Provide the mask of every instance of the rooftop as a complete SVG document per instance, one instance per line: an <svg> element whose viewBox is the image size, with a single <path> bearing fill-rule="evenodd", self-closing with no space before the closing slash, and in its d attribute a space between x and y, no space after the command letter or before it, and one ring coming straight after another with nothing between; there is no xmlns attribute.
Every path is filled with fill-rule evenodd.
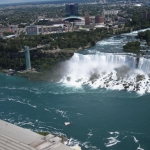
<svg viewBox="0 0 150 150"><path fill-rule="evenodd" d="M61 143L61 138L55 136L51 134L46 135L48 136L43 136L32 131L31 130L22 128L7 122L0 120L0 150L73 150L73 149Z"/></svg>
<svg viewBox="0 0 150 150"><path fill-rule="evenodd" d="M63 21L73 19L84 20L84 18L77 16L70 16L65 18L61 21Z"/></svg>

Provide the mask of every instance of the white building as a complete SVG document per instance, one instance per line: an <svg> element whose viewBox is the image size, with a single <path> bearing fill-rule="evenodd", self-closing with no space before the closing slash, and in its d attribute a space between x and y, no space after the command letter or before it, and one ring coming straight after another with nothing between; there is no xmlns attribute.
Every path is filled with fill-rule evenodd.
<svg viewBox="0 0 150 150"><path fill-rule="evenodd" d="M42 34L44 34L57 33L64 32L65 31L67 27L64 26L64 24L56 24L47 26L46 25L44 26L45 25L31 26L27 26L26 29L26 34L31 35L37 35L41 33Z"/></svg>
<svg viewBox="0 0 150 150"><path fill-rule="evenodd" d="M106 15L117 15L118 14L118 10L103 10L103 14Z"/></svg>

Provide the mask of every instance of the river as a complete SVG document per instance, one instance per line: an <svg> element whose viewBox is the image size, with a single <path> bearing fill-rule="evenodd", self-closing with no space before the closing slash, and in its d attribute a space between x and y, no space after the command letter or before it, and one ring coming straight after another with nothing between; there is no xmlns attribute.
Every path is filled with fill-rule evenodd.
<svg viewBox="0 0 150 150"><path fill-rule="evenodd" d="M52 82L30 81L24 78L15 76L6 76L0 73L0 119L4 120L22 127L30 129L34 131L46 131L51 132L57 135L66 135L68 139L67 144L71 146L77 144L84 150L150 150L150 132L149 128L150 124L150 85L149 81L150 65L150 60L143 58L140 59L138 67L136 69L136 56L123 53L122 47L128 40L135 40L134 36L138 33L136 31L129 34L123 34L119 36L114 36L103 40L97 43L95 47L86 49L79 53L75 53L73 57L68 61L66 61L61 69L63 76L58 82ZM63 122L71 122L70 126L65 126Z"/></svg>

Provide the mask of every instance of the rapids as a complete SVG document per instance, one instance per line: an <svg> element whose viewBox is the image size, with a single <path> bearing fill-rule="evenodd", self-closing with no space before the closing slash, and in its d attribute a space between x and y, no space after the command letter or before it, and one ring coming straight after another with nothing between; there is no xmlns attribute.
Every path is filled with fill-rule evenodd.
<svg viewBox="0 0 150 150"><path fill-rule="evenodd" d="M150 91L150 59L147 59L142 56L137 56L131 53L123 53L123 48L122 50L123 45L129 41L134 41L138 31L135 31L128 34L122 34L120 37L114 36L104 40L97 43L95 47L86 50L80 53L75 53L71 59L67 61L66 66L67 70L60 81L61 82L71 86L80 87L84 85L88 85L94 88L103 88L115 90L119 90L136 91L140 94L149 93ZM146 42L141 43L142 45ZM142 31L144 30L139 30Z"/></svg>
<svg viewBox="0 0 150 150"><path fill-rule="evenodd" d="M84 55L76 53L75 53L73 57L68 61L67 66L68 70L66 74L67 75L63 77L60 82L62 82L66 84L79 87L83 85L89 85L94 88L99 88L97 87L103 88L121 90L125 89L128 91L136 91L141 94L145 93L146 92L150 92L150 79L148 74L150 73L150 60L148 60L144 58L140 58L138 66L137 65L137 58L132 56L126 55L118 55L110 53L99 53L88 55Z"/></svg>

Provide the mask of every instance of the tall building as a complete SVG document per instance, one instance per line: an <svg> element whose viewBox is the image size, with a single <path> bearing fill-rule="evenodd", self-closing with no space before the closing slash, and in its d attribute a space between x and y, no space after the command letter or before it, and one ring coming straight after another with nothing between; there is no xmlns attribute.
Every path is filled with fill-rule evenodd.
<svg viewBox="0 0 150 150"><path fill-rule="evenodd" d="M143 19L150 19L150 13L146 11L146 12L143 13L142 16Z"/></svg>
<svg viewBox="0 0 150 150"><path fill-rule="evenodd" d="M99 15L95 16L95 24L104 24L104 17Z"/></svg>
<svg viewBox="0 0 150 150"><path fill-rule="evenodd" d="M29 46L25 46L24 48L25 52L25 58L26 66L26 70L30 70L31 68L30 55L30 53Z"/></svg>
<svg viewBox="0 0 150 150"><path fill-rule="evenodd" d="M101 0L98 2L101 4L103 4L103 1Z"/></svg>
<svg viewBox="0 0 150 150"><path fill-rule="evenodd" d="M86 13L85 16L85 25L90 25L90 18L88 13Z"/></svg>
<svg viewBox="0 0 150 150"><path fill-rule="evenodd" d="M66 4L66 15L69 16L74 15L78 15L78 3L72 3L70 4Z"/></svg>

